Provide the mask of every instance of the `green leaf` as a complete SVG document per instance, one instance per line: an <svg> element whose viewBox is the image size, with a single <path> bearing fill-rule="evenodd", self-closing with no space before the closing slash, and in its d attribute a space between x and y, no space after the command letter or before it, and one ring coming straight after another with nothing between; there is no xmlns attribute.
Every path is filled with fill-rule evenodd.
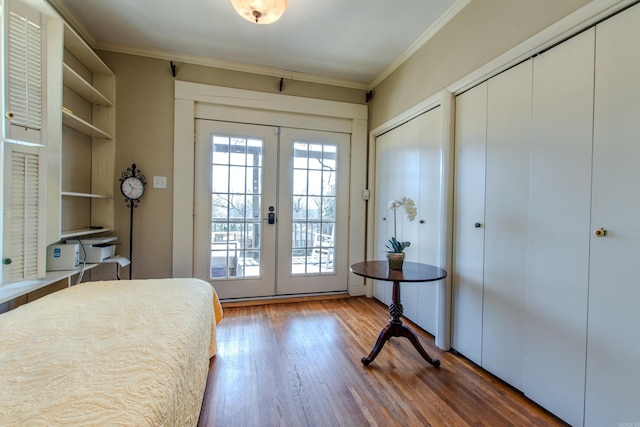
<svg viewBox="0 0 640 427"><path fill-rule="evenodd" d="M389 249L388 252L395 253L402 253L405 248L409 247L411 243L409 242L400 242L394 237L393 237L388 241L390 242L384 246L388 249Z"/></svg>

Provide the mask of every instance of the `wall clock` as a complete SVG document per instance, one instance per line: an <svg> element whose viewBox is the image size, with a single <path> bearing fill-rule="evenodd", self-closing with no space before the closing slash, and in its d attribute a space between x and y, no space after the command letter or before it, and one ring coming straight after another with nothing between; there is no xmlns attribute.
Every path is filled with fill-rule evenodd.
<svg viewBox="0 0 640 427"><path fill-rule="evenodd" d="M143 196L146 184L145 177L137 167L134 162L131 167L122 172L120 180L120 189L125 199L126 206L130 209L130 225L129 248L130 249L129 258L131 262L129 265L129 279L132 278L132 262L133 244L133 218L134 208L138 208L141 197Z"/></svg>
<svg viewBox="0 0 640 427"><path fill-rule="evenodd" d="M124 196L129 200L134 200L136 201L140 199L144 193L144 184L142 180L138 177L133 176L127 178L122 181L121 186L121 191Z"/></svg>
<svg viewBox="0 0 640 427"><path fill-rule="evenodd" d="M125 197L125 202L127 203L127 207L133 208L138 206L140 198L143 196L146 183L144 175L140 173L140 169L137 168L135 162L131 167L122 172L122 175L120 179L121 183L120 188L122 193Z"/></svg>

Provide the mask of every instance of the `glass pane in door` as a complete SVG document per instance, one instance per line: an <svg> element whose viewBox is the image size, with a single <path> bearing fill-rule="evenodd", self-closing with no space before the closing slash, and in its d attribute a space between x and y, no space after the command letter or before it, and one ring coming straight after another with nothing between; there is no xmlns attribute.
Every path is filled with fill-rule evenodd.
<svg viewBox="0 0 640 427"><path fill-rule="evenodd" d="M336 207L337 144L317 144L294 142L293 169L292 214L292 243L291 274L298 274L331 273L335 271L334 263Z"/></svg>
<svg viewBox="0 0 640 427"><path fill-rule="evenodd" d="M263 155L263 141L259 139L214 135L213 140L211 177L212 188L211 199L211 248L210 279L256 277L261 275L261 226Z"/></svg>

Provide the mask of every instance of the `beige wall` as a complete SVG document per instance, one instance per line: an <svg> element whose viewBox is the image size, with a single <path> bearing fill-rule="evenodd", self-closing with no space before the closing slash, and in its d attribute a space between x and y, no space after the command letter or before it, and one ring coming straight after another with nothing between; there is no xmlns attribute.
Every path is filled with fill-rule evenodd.
<svg viewBox="0 0 640 427"><path fill-rule="evenodd" d="M139 207L134 211L133 278L151 278L170 277L172 272L173 147L174 123L174 80L180 80L274 93L279 93L279 78L224 70L202 66L178 63L176 79L172 76L169 61L103 51L98 51L100 56L116 75L116 159L115 168L116 178L134 161L146 177L147 187ZM285 79L282 94L363 104L365 103L365 91L289 80ZM115 232L121 243L117 251L127 257L129 253L129 211L122 197L116 196L115 211ZM168 178L167 189L153 189L153 176L164 176ZM120 195L118 179L114 183L114 194ZM128 272L124 269L123 278L127 278Z"/></svg>
<svg viewBox="0 0 640 427"><path fill-rule="evenodd" d="M439 92L448 86L588 3L590 0L473 0L437 34L400 67L376 87L370 106L369 124L372 129L397 116L422 101Z"/></svg>
<svg viewBox="0 0 640 427"><path fill-rule="evenodd" d="M279 78L225 70L177 62L177 77L172 77L169 61L104 51L97 52L116 75L116 177L135 161L147 178L147 191L134 215L133 278L151 278L171 276L172 230L173 121L174 79L274 93L279 93ZM376 87L370 106L370 130L400 114L589 2L589 0L473 0L466 8L397 70ZM283 94L365 104L365 91L284 79ZM128 256L129 211L121 198L116 197L115 210L115 233L120 239L119 253ZM168 177L168 189L152 189L153 175ZM118 181L114 180L115 194L120 194Z"/></svg>

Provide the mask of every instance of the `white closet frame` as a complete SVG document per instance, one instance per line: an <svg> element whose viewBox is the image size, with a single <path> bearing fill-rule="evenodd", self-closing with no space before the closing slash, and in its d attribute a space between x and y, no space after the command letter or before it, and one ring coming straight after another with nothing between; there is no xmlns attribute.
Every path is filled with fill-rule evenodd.
<svg viewBox="0 0 640 427"><path fill-rule="evenodd" d="M379 126L369 132L369 174L368 181L371 194L376 194L372 187L375 182L375 137L439 105L444 106L443 143L442 158L446 167L443 171L446 175L442 206L448 209L443 218L443 226L446 230L446 241L441 241L443 258L440 265L450 273L452 260L452 208L453 204L452 191L453 130L455 123L455 96L483 82L505 70L559 43L636 2L638 0L593 0L593 1L466 76ZM450 277L445 280L444 288L439 289L439 302L438 325L435 342L438 347L445 350L450 349L451 325L451 286ZM368 242L374 242L374 229L368 223L366 233ZM367 212L368 218L375 218L375 203L369 202ZM373 243L366 248L367 259L373 259L374 253ZM372 286L367 286L367 296L372 297Z"/></svg>

